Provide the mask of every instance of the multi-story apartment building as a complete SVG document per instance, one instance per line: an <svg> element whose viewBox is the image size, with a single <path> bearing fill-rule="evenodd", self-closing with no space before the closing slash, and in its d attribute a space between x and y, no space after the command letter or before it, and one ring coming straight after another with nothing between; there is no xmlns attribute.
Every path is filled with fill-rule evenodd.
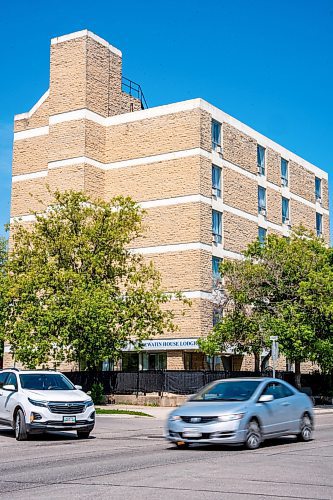
<svg viewBox="0 0 333 500"><path fill-rule="evenodd" d="M31 222L30 210L44 210L49 200L47 185L52 188L83 190L92 196L103 196L106 200L116 195L130 195L146 209L146 235L133 243L133 250L154 261L162 276L163 288L168 291L181 291L193 301L183 317L178 303L171 304L176 311L179 328L170 339L163 337L146 342L142 353L126 352L123 358L123 368L203 368L207 360L197 349L197 339L210 331L213 325L214 305L212 298L213 281L218 277L218 262L224 258L239 259L248 243L271 232L288 236L291 227L301 224L329 240L329 222L327 173L303 159L202 99L195 99L147 109L139 86L122 77L122 55L120 51L89 31L82 31L51 40L50 87L30 111L15 117L11 218L20 217L23 223ZM251 368L253 360L225 353L218 361L223 367L237 369ZM4 362L10 363L10 355L7 351Z"/></svg>

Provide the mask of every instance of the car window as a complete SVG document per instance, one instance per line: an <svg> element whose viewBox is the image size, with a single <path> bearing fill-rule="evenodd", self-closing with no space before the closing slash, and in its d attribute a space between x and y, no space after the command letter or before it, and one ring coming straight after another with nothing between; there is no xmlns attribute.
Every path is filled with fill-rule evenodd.
<svg viewBox="0 0 333 500"><path fill-rule="evenodd" d="M192 397L190 401L246 401L251 397L261 382L257 380L250 381L248 380L241 380L237 381L233 380L231 381L215 382L206 386L193 397Z"/></svg>
<svg viewBox="0 0 333 500"><path fill-rule="evenodd" d="M47 374L41 373L37 373L35 374L20 374L21 385L23 389L34 390L73 390L76 388L74 386L64 375L60 374L51 373Z"/></svg>
<svg viewBox="0 0 333 500"><path fill-rule="evenodd" d="M14 385L16 390L17 390L17 378L15 374L13 373L9 373L9 375L6 381L5 385Z"/></svg>
<svg viewBox="0 0 333 500"><path fill-rule="evenodd" d="M2 389L5 381L6 381L7 375L8 377L8 372L0 372L0 389Z"/></svg>
<svg viewBox="0 0 333 500"><path fill-rule="evenodd" d="M293 395L292 391L286 386L278 382L270 382L266 387L263 392L263 395L273 395L275 399L279 399Z"/></svg>

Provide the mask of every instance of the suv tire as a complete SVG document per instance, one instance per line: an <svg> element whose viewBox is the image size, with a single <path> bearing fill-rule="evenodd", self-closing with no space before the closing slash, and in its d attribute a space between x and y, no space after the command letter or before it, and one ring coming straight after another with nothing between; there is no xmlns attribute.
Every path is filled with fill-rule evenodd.
<svg viewBox="0 0 333 500"><path fill-rule="evenodd" d="M24 441L27 440L28 436L26 424L24 415L23 410L19 409L16 414L15 419L15 434L16 440L20 441Z"/></svg>
<svg viewBox="0 0 333 500"><path fill-rule="evenodd" d="M80 439L88 439L91 431L77 431L77 437Z"/></svg>

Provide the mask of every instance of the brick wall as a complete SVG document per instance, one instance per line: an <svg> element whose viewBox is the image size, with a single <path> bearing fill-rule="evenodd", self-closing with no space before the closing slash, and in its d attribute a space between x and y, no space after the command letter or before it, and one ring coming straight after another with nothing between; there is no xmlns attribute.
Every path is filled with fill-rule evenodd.
<svg viewBox="0 0 333 500"><path fill-rule="evenodd" d="M223 170L223 202L228 205L252 214L257 216L258 210L258 186L257 182L229 168L225 167Z"/></svg>
<svg viewBox="0 0 333 500"><path fill-rule="evenodd" d="M229 251L239 252L240 253L244 251L249 243L253 242L257 238L258 234L258 225L253 222L240 217L232 213L224 212L223 217L223 230L224 248Z"/></svg>
<svg viewBox="0 0 333 500"><path fill-rule="evenodd" d="M223 158L255 174L257 173L257 144L256 140L238 130L234 127L226 123L223 123Z"/></svg>

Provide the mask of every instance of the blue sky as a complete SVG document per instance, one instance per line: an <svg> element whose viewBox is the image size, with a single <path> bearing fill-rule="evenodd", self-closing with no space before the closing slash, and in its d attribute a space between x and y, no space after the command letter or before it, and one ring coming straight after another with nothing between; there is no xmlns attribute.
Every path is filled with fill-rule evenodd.
<svg viewBox="0 0 333 500"><path fill-rule="evenodd" d="M205 99L318 166L331 173L333 168L333 0L216 0L120 1L59 0L55 2L14 0L2 2L0 20L0 100L0 234L3 234L3 224L9 221L13 115L28 111L48 88L50 38L87 28L123 51L123 75L142 85L149 107L199 97Z"/></svg>

